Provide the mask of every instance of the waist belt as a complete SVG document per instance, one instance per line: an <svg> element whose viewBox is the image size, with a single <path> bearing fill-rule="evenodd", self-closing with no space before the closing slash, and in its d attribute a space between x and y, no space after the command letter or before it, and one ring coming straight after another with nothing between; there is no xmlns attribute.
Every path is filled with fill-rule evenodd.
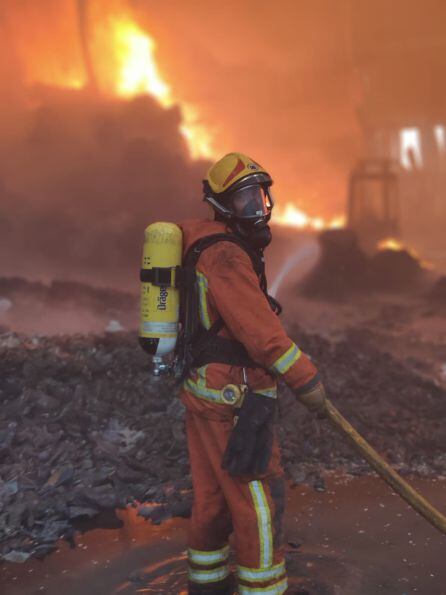
<svg viewBox="0 0 446 595"><path fill-rule="evenodd" d="M208 336L206 339L206 344L203 349L199 349L193 359L193 367L200 367L212 363L222 363L234 366L247 367L252 368L261 367L249 355L245 347L239 341L224 338L219 336Z"/></svg>

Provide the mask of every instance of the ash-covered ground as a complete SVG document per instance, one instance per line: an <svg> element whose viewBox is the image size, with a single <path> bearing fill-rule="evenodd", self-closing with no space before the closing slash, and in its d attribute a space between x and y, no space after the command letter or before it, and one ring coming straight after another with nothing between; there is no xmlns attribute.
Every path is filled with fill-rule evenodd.
<svg viewBox="0 0 446 595"><path fill-rule="evenodd" d="M174 381L150 378L147 358L139 348L135 332L41 337L4 332L0 337L0 556L5 560L20 561L49 554L59 538L73 539L75 527L86 519L94 519L102 511L133 504L142 506L140 513L156 523L173 515L188 516L192 497L183 423L183 413ZM403 352L402 346L414 333L412 322L419 319L421 309L446 325L442 308L417 300L403 305L400 298L381 300L374 298L335 305L297 297L285 320L292 336L316 361L321 370L331 399L362 434L402 473L436 477L446 475L446 390L437 364L430 366L433 343L415 343L424 353ZM283 447L283 462L292 486L306 482L318 490L324 490L324 470L333 469L356 474L370 473L369 468L323 420L314 420L284 386L281 393L279 429ZM292 321L303 321L298 328Z"/></svg>
<svg viewBox="0 0 446 595"><path fill-rule="evenodd" d="M50 553L60 537L73 542L76 528L96 524L99 514L129 505L138 506L140 514L156 524L172 516L187 516L190 512L192 494L179 389L173 380L151 378L148 358L138 346L136 328L137 298L132 294L60 281L47 285L16 278L0 280L0 559L18 562ZM446 477L446 277L429 276L408 253L384 252L371 259L361 253L354 237L348 232L327 232L321 236L322 255L310 274L296 286L288 273L278 297L286 303L282 320L292 337L315 360L321 372L330 398L347 418L403 475ZM283 386L279 398L278 429L282 443L283 463L291 485L307 484L320 491L325 490L324 471L331 470L359 475L370 473L370 468L324 420L315 420ZM290 251L292 258L308 239L304 239Z"/></svg>

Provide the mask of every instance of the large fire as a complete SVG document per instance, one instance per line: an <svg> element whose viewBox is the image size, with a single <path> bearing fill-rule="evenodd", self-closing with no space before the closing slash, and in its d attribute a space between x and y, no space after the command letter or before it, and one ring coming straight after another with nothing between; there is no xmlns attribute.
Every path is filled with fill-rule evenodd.
<svg viewBox="0 0 446 595"><path fill-rule="evenodd" d="M143 94L151 95L165 110L176 106L181 114L180 132L186 141L191 159L216 159L219 155L214 148L212 134L203 122L198 108L176 96L173 85L165 80L159 68L156 58L156 42L151 35L140 26L132 15L122 3L117 2L109 12L98 9L105 7L97 5L95 12L83 13L79 39L75 41L76 48L75 57L71 63L63 63L63 69L51 47L45 46L45 54L27 66L29 82L36 82L79 90L89 87L99 93L127 100ZM345 222L343 217L338 217L329 221L319 217L311 217L291 202L275 207L274 220L276 224L314 230L343 226ZM65 18L73 20L74 16L71 11Z"/></svg>
<svg viewBox="0 0 446 595"><path fill-rule="evenodd" d="M159 71L155 57L156 44L153 38L136 24L129 19L113 19L110 24L106 41L111 42L111 51L114 55L116 65L113 71L113 85L115 94L126 99L145 93L151 95L166 109L175 105L179 105L182 115L182 123L180 127L180 131L188 143L190 154L193 159L203 158L210 159L214 158L215 154L209 133L200 122L199 114L196 108L174 97L171 86L163 78Z"/></svg>
<svg viewBox="0 0 446 595"><path fill-rule="evenodd" d="M294 203L287 202L284 207L276 206L274 214L274 223L281 225L319 231L323 229L330 229L341 228L345 226L345 216L340 216L327 220L321 217L312 217L297 207Z"/></svg>
<svg viewBox="0 0 446 595"><path fill-rule="evenodd" d="M98 67L98 78L101 89L123 98L132 98L138 95L147 94L155 98L161 106L167 109L177 104L181 111L182 119L180 131L187 142L190 154L193 159L204 158L213 158L215 154L209 133L200 123L196 108L180 100L174 96L172 88L163 78L160 72L155 58L156 48L156 41L136 23L127 17L116 17L110 19L93 33L92 53L95 58L94 62Z"/></svg>
<svg viewBox="0 0 446 595"><path fill-rule="evenodd" d="M142 93L148 93L157 99L161 105L167 108L173 106L174 102L170 86L161 78L155 59L156 44L150 36L140 30L138 26L130 21L123 21L117 20L113 22L111 30L113 43L118 59L118 66L115 79L116 93L121 96L130 97Z"/></svg>
<svg viewBox="0 0 446 595"><path fill-rule="evenodd" d="M199 109L175 96L171 85L166 82L160 72L156 59L156 43L152 36L141 28L134 18L120 6L121 11L112 10L111 14L100 13L98 4L98 11L90 16L83 24L84 28L78 38L74 37L65 41L76 46L69 62L65 57L58 60L54 49L42 44L42 55L30 57L26 47L21 49L25 64L26 78L30 84L38 83L72 89L94 88L96 92L106 95L128 99L144 94L152 96L163 108L168 109L177 106L181 113L180 131L186 142L192 159L212 159L216 157L210 133L200 121ZM69 19L76 19L71 12L63 16ZM60 40L56 43L64 43Z"/></svg>

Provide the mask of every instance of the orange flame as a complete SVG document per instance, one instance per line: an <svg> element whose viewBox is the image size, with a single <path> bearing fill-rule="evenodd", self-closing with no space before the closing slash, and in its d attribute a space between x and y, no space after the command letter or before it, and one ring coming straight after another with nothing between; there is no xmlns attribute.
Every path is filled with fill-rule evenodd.
<svg viewBox="0 0 446 595"><path fill-rule="evenodd" d="M171 88L162 78L158 71L154 55L156 48L156 44L152 38L139 29L136 24L126 20L117 20L112 23L111 33L114 43L114 48L117 56L118 68L116 73L115 90L118 95L124 97L131 97L139 94L146 93L156 98L163 107L170 108L175 102L172 96Z"/></svg>
<svg viewBox="0 0 446 595"><path fill-rule="evenodd" d="M381 251L382 250L403 251L407 249L403 243L399 240L395 238L386 238L378 242L377 249Z"/></svg>
<svg viewBox="0 0 446 595"><path fill-rule="evenodd" d="M171 87L163 78L159 71L155 56L156 50L156 44L153 38L128 17L110 19L106 27L97 32L97 44L101 51L96 63L103 65L103 70L109 77L105 84L115 95L125 98L130 98L143 94L148 94L155 98L161 106L167 109L175 105L179 106L182 116L180 131L187 142L190 154L193 159L204 158L213 158L215 155L209 133L201 122L197 109L175 97ZM104 54L108 56L108 64L104 64L103 59ZM110 73L110 62L113 66Z"/></svg>
<svg viewBox="0 0 446 595"><path fill-rule="evenodd" d="M126 99L146 94L152 96L165 110L177 106L180 110L182 118L180 132L186 141L190 155L194 159L204 158L211 159L215 157L211 136L202 122L198 109L176 97L170 84L163 79L156 60L156 44L154 39L137 24L121 4L105 14L102 3L90 16L88 27L88 40L87 45L94 81L89 81L79 39L74 35L65 39L56 38L60 52L54 52L54 40L46 38L37 40L39 52L30 52L26 44L21 43L22 35L18 36L18 46L25 65L26 81L31 84L40 83L76 90L85 89L90 82L102 93ZM64 31L73 31L72 23L77 19L71 9L63 14Z"/></svg>
<svg viewBox="0 0 446 595"><path fill-rule="evenodd" d="M98 4L95 11L90 13L88 28L88 47L95 83L101 93L124 99L130 99L142 94L151 95L165 110L177 106L180 110L182 119L179 130L186 141L191 159L203 158L213 160L217 158L212 136L204 123L196 106L183 101L175 95L172 85L164 79L157 63L156 56L157 44L149 33L141 28L121 2L113 3L113 8L107 12L103 3ZM88 86L87 68L83 61L79 45L69 60L66 55L62 61L54 50L52 40L46 40L44 55L26 54L27 70L31 70L28 80L73 89L81 89ZM329 220L319 217L311 217L292 203L286 203L283 208L277 206L274 211L274 222L280 225L317 230L341 227L345 226L345 217L339 217ZM67 31L69 23L77 21L71 9L64 16ZM76 44L74 37L65 41L70 47Z"/></svg>
<svg viewBox="0 0 446 595"><path fill-rule="evenodd" d="M377 247L378 251L386 250L399 251L405 251L413 257L419 261L419 263L424 269L431 270L435 268L432 262L421 258L419 253L415 249L407 247L401 240L395 238L389 237L391 238L386 238L378 242Z"/></svg>
<svg viewBox="0 0 446 595"><path fill-rule="evenodd" d="M327 220L321 217L311 217L292 203L288 202L283 208L277 206L274 211L273 221L277 224L285 226L296 227L302 229L320 230L327 229L341 228L345 226L345 216L340 216Z"/></svg>

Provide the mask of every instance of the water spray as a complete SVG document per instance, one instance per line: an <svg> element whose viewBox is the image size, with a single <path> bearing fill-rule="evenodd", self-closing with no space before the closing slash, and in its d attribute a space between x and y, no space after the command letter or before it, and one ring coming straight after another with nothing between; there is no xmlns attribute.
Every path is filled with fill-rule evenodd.
<svg viewBox="0 0 446 595"><path fill-rule="evenodd" d="M316 239L311 238L285 261L285 262L275 278L269 289L269 293L276 298L281 287L284 281L288 276L291 271L300 265L306 264L304 271L300 271L301 274L308 269L308 264L314 265L320 254L320 248Z"/></svg>

